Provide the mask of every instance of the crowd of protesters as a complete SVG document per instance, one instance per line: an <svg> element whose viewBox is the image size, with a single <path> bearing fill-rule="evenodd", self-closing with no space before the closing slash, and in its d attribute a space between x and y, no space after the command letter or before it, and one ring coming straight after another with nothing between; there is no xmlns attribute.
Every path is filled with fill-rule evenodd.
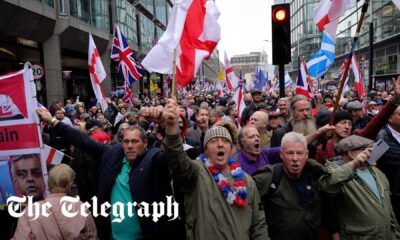
<svg viewBox="0 0 400 240"><path fill-rule="evenodd" d="M359 98L353 90L338 102L340 106L330 126L329 121L336 102L336 92L318 92L312 100L287 90L286 97L278 98L277 92L266 93L260 89L252 89L244 94L245 106L238 123L238 107L229 94L219 97L213 94L191 91L178 95L173 99L159 96L135 98L130 105L117 97L109 98L107 110L103 113L94 98L84 103L78 99L67 99L64 105L56 100L49 108L49 113L38 110L38 114L46 124L43 130L43 138L45 143L65 153L63 163L69 165L74 171L74 187L69 186L64 189L63 194L78 195L82 202L88 201L95 195L101 203L155 202L166 201L166 196L172 196L180 205L180 218L171 222L162 217L157 223L148 217L132 216L119 223L110 218L100 217L94 218L95 227L90 220L77 219L82 224L68 224L59 216L55 217L64 223L56 234L67 236L78 230L87 238L114 239L296 239L400 239L400 229L397 221L400 217L400 78L393 81L393 91L371 91ZM382 138L391 147L374 166L368 165L367 160L371 153L371 144ZM36 238L47 231L34 232L23 218L19 221L14 238L39 234Z"/></svg>

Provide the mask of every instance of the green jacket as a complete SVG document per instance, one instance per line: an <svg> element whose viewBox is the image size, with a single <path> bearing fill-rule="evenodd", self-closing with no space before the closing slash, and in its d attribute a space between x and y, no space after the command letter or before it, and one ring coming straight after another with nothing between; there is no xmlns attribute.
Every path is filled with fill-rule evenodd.
<svg viewBox="0 0 400 240"><path fill-rule="evenodd" d="M265 215L262 209L258 192L254 182L250 176L246 175L246 185L248 193L248 206L241 208L229 204L221 192L209 171L201 161L195 161L190 159L183 150L182 143L179 135L167 135L165 140L166 154L170 170L175 181L177 181L182 190L185 194L184 201L186 213L186 221L187 239L214 240L225 239L223 240L269 239L267 226L265 220Z"/></svg>
<svg viewBox="0 0 400 240"><path fill-rule="evenodd" d="M382 172L374 167L369 167L370 172L376 181L381 201L376 196L364 183L357 175L352 167L348 165L339 165L335 162L327 162L326 167L329 173L320 179L320 184L321 190L333 195L336 195L340 233L343 240L349 239L378 240L387 240L400 239L399 227L394 215L390 200L390 196L388 180Z"/></svg>
<svg viewBox="0 0 400 240"><path fill-rule="evenodd" d="M259 190L262 202L264 206L265 213L271 239L276 240L314 240L318 239L318 228L321 222L321 196L318 190L318 179L325 173L322 165L314 160L309 159L306 163L303 172L310 181L309 190L313 196L309 204L303 207L299 201L299 197L292 180L288 178L283 169L282 163L272 165L268 165L257 170L253 175L255 181ZM280 177L274 177L278 172Z"/></svg>

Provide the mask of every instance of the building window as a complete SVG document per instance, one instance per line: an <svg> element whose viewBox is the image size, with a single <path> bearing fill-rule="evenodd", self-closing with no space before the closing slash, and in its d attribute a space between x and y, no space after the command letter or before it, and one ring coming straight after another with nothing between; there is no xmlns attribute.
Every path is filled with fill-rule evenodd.
<svg viewBox="0 0 400 240"><path fill-rule="evenodd" d="M42 0L42 4L44 4L49 6L53 8L54 8L54 0Z"/></svg>
<svg viewBox="0 0 400 240"><path fill-rule="evenodd" d="M155 14L157 19L162 23L165 25L167 25L167 2L164 0L155 0L155 4L156 12Z"/></svg>
<svg viewBox="0 0 400 240"><path fill-rule="evenodd" d="M66 14L65 9L65 4L64 6L65 2L64 0L59 0L59 13L63 15L65 15Z"/></svg>
<svg viewBox="0 0 400 240"><path fill-rule="evenodd" d="M128 42L132 44L137 48L138 44L137 33L137 28L136 11L132 4L125 0L116 0L116 22L118 25L121 31L124 35Z"/></svg>
<svg viewBox="0 0 400 240"><path fill-rule="evenodd" d="M108 30L109 26L108 19L108 1L106 0L92 0L91 3L91 15L92 19L91 20L91 24L100 29L107 30Z"/></svg>
<svg viewBox="0 0 400 240"><path fill-rule="evenodd" d="M140 22L141 30L140 34L141 38L141 43L140 47L141 47L143 53L147 53L152 48L152 44L154 36L154 28L155 26L153 22L145 16L142 14L140 14Z"/></svg>
<svg viewBox="0 0 400 240"><path fill-rule="evenodd" d="M153 4L153 0L141 0L139 1L150 13L154 14Z"/></svg>

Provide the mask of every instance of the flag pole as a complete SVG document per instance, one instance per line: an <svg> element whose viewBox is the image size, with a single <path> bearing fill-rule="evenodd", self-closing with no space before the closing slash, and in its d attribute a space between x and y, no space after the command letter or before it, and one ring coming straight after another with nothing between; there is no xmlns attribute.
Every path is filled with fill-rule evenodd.
<svg viewBox="0 0 400 240"><path fill-rule="evenodd" d="M171 90L170 97L174 99L175 99L176 80L176 47L173 51L173 74Z"/></svg>
<svg viewBox="0 0 400 240"><path fill-rule="evenodd" d="M345 81L348 75L349 69L351 62L352 57L358 40L360 31L362 26L365 14L367 11L369 4L369 0L365 0L361 10L361 15L358 22L355 36L353 39L351 50L347 58L348 60L345 64L345 69L343 74L341 77L340 84L337 96L336 97L336 101L334 107L334 109L330 118L329 125L333 125L333 124L337 110L338 110L340 98L343 91Z"/></svg>

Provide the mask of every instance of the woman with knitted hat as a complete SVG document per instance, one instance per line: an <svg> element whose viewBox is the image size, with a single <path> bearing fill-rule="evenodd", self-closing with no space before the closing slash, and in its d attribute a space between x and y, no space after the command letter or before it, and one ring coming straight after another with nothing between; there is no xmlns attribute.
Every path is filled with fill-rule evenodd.
<svg viewBox="0 0 400 240"><path fill-rule="evenodd" d="M166 158L173 177L185 194L186 226L188 239L230 239L234 240L249 239L269 239L264 213L260 206L259 194L254 182L241 168L239 163L231 156L232 138L228 130L221 126L214 126L206 132L204 139L204 146L205 152L194 161L187 157L183 149L178 126L179 113L177 104L171 98L162 113L156 110L148 110L143 114L158 121L163 120L166 124L166 138L164 142L166 147Z"/></svg>

